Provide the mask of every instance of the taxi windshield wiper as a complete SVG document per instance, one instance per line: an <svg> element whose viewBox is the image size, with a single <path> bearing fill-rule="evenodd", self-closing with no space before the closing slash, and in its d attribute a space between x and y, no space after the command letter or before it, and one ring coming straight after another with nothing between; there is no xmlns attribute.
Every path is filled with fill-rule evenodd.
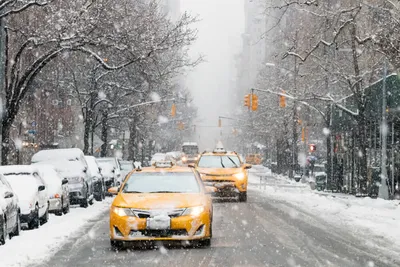
<svg viewBox="0 0 400 267"><path fill-rule="evenodd" d="M233 159L228 156L228 159L236 166L234 167L238 167L238 166L234 161Z"/></svg>
<svg viewBox="0 0 400 267"><path fill-rule="evenodd" d="M221 155L220 159L221 165L224 169L225 167L223 163L223 159Z"/></svg>

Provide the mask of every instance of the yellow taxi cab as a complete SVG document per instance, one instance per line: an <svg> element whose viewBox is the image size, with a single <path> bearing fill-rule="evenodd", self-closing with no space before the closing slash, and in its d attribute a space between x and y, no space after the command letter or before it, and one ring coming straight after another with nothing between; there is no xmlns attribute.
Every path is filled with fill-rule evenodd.
<svg viewBox="0 0 400 267"><path fill-rule="evenodd" d="M262 158L260 154L248 154L246 157L246 163L254 165L260 165L262 162Z"/></svg>
<svg viewBox="0 0 400 267"><path fill-rule="evenodd" d="M114 187L109 189L109 193L116 194L110 210L110 236L111 246L115 249L121 248L128 243L140 243L136 241L190 241L200 246L210 246L212 235L212 219L213 215L212 200L198 173L193 168L174 166L172 162L156 162L154 166L135 170L128 174L125 180L119 188Z"/></svg>
<svg viewBox="0 0 400 267"><path fill-rule="evenodd" d="M203 152L197 162L194 166L201 176L203 181L206 186L213 186L216 190L215 196L227 196L238 195L240 202L247 202L247 196L248 174L247 169L250 169L252 166L248 164L244 164L237 153L227 151L222 147L217 147L213 152Z"/></svg>

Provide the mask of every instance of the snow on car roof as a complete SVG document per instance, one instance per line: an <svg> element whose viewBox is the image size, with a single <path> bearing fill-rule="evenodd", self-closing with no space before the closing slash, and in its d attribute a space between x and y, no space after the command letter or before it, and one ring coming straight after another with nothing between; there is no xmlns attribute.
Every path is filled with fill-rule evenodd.
<svg viewBox="0 0 400 267"><path fill-rule="evenodd" d="M17 173L15 174L22 173L29 173L38 172L38 168L36 166L28 165L10 165L6 166L1 166L0 169L0 173L4 174L8 174Z"/></svg>
<svg viewBox="0 0 400 267"><path fill-rule="evenodd" d="M72 161L78 161L83 153L79 148L71 148L69 149L58 149L42 150L33 155L31 162L36 162L47 161L57 159L66 159Z"/></svg>
<svg viewBox="0 0 400 267"><path fill-rule="evenodd" d="M84 171L85 167L80 161L56 160L58 161L47 161L45 162L51 165L60 173L62 177L66 178L73 177L81 177L84 175Z"/></svg>

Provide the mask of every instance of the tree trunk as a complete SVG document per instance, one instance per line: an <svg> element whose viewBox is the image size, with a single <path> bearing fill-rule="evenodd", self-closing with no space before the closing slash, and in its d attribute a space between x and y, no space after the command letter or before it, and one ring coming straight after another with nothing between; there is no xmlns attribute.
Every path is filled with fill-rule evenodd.
<svg viewBox="0 0 400 267"><path fill-rule="evenodd" d="M86 156L88 154L89 148L89 141L91 126L90 119L91 113L90 109L91 108L87 109L85 121L84 126L84 147L83 152Z"/></svg>
<svg viewBox="0 0 400 267"><path fill-rule="evenodd" d="M2 130L1 128L2 138L1 161L1 165L8 165L8 158L10 151L10 137L11 121L6 118L5 117L2 121Z"/></svg>
<svg viewBox="0 0 400 267"><path fill-rule="evenodd" d="M101 157L105 157L107 156L108 140L108 110L106 107L103 111L101 125L102 123L101 138L101 139L103 143L101 147Z"/></svg>
<svg viewBox="0 0 400 267"><path fill-rule="evenodd" d="M128 160L132 160L134 161L136 160L135 156L136 140L137 135L136 126L136 116L134 116L134 118L130 121L129 128L130 133L128 147Z"/></svg>

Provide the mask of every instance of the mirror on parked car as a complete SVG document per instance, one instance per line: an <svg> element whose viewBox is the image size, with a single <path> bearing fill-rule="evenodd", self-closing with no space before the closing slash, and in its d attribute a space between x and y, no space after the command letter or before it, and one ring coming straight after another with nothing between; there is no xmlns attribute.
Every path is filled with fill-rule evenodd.
<svg viewBox="0 0 400 267"><path fill-rule="evenodd" d="M191 168L195 168L195 164L191 163L187 165L189 166L187 167Z"/></svg>
<svg viewBox="0 0 400 267"><path fill-rule="evenodd" d="M62 185L67 184L68 183L68 179L64 178L62 181Z"/></svg>
<svg viewBox="0 0 400 267"><path fill-rule="evenodd" d="M5 199L10 198L11 198L15 195L11 192L10 191L6 192L5 191L4 197Z"/></svg>
<svg viewBox="0 0 400 267"><path fill-rule="evenodd" d="M43 185L42 185L38 187L38 191L44 191L46 187Z"/></svg>

